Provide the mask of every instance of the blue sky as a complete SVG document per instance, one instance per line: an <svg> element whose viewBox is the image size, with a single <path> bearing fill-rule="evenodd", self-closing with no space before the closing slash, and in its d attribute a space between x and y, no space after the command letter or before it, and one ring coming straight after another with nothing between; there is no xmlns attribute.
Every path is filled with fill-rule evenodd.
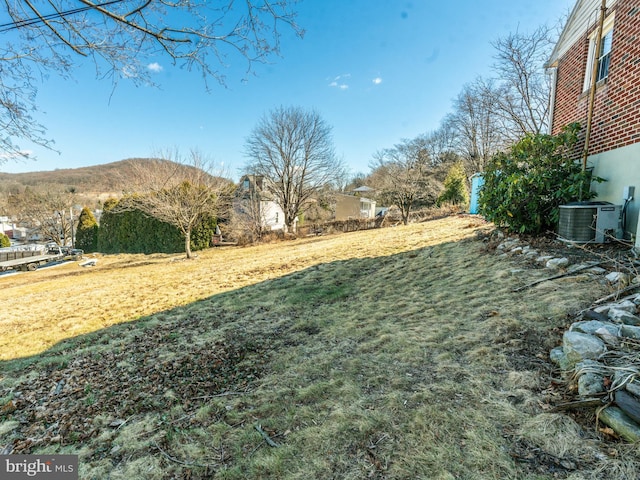
<svg viewBox="0 0 640 480"><path fill-rule="evenodd" d="M157 58L154 78L160 87L136 87L122 80L115 89L109 80L95 80L95 67L81 64L70 81L52 76L39 87L37 102L42 112L36 118L48 128L47 137L55 140L56 153L18 141L23 149L32 151L38 160L10 161L0 165L0 171L11 173L88 166L137 157L147 157L168 149L197 149L223 165L231 178L238 179L245 161L244 141L263 114L276 107L292 105L317 110L332 127L336 152L354 172L367 172L373 154L400 141L437 128L463 86L480 75L490 77L493 52L491 42L514 31L528 32L543 24L555 25L570 10L575 0L451 0L438 2L425 0L305 0L298 4L298 23L307 32L302 40L287 32L282 38L281 57L274 57L269 65L256 65L254 74L244 82L246 65L240 58L230 58L231 65L223 71L228 78L226 88L213 83L208 94L200 76L171 66L167 59Z"/></svg>

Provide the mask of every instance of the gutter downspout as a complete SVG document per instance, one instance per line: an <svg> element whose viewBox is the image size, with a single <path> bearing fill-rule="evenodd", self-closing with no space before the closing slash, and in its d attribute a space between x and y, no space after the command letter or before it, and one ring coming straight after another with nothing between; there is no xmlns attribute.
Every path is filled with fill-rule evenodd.
<svg viewBox="0 0 640 480"><path fill-rule="evenodd" d="M593 120L597 77L602 40L602 35L606 11L606 0L602 0L597 33L593 65L591 74L589 96L587 122L584 148L582 162L582 170L586 171L588 153Z"/></svg>

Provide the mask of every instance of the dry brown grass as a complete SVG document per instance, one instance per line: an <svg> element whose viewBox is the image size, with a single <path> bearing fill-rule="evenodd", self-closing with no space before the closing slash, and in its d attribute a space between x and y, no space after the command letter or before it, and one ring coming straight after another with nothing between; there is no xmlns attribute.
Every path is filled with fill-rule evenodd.
<svg viewBox="0 0 640 480"><path fill-rule="evenodd" d="M408 227L363 232L341 236L318 237L244 248L222 248L199 252L197 260L187 261L180 255L118 255L98 256L97 267L82 268L75 263L22 274L0 276L0 304L7 305L11 313L0 318L0 361L39 353L61 340L187 304L224 292L234 290L305 269L315 265L348 259L384 256L469 236L479 226L475 220L433 223L427 230L421 223Z"/></svg>
<svg viewBox="0 0 640 480"><path fill-rule="evenodd" d="M9 444L18 453L78 453L81 478L146 479L190 478L241 479L251 478L428 479L638 479L638 447L607 444L583 417L547 413L558 393L547 351L558 344L569 313L580 309L602 294L602 286L586 277L574 282L547 282L518 294L511 288L548 275L544 270L512 271L523 264L494 256L474 234L485 226L475 218L460 216L409 226L238 249L221 249L202 253L198 260L188 262L168 256L103 256L93 271L71 266L2 278L4 298L39 293L8 326L24 333L4 339L0 378L0 449ZM269 448L255 425L280 445ZM74 291L72 306L62 292Z"/></svg>

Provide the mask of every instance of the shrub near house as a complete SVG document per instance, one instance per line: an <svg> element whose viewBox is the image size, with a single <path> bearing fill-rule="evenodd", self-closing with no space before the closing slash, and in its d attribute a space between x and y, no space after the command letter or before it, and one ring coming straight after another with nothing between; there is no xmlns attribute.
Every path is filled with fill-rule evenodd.
<svg viewBox="0 0 640 480"><path fill-rule="evenodd" d="M591 181L604 181L597 177L592 177L589 171L583 171L581 165L572 160L572 154L580 128L580 124L571 124L556 136L542 134L528 135L512 147L509 152L496 154L490 161L484 174L485 183L481 190L479 199L480 211L487 219L513 232L537 234L550 230L556 230L560 205L579 200L588 200L596 195L589 190Z"/></svg>

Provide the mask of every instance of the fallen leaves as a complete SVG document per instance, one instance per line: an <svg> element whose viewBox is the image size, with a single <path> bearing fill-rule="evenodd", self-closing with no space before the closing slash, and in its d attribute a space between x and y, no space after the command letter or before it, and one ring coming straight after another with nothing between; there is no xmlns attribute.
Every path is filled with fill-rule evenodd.
<svg viewBox="0 0 640 480"><path fill-rule="evenodd" d="M268 356L261 345L240 337L234 339L232 335L223 342L197 342L196 338L184 339L189 331L187 322L179 327L173 322L138 331L125 349L115 341L113 348L102 348L77 356L66 365L41 371L38 377L0 392L0 397L12 395L13 399L0 408L0 414L7 419L18 420L21 426L16 433L12 452L16 454L28 454L35 447L53 443L68 444L85 441L99 434L100 427L94 420L98 415L110 418L106 425L111 428L120 428L129 417L154 411L167 411L177 404L185 411L194 411L209 398L230 391L243 391L261 375ZM203 321L195 317L189 321L196 323Z"/></svg>

